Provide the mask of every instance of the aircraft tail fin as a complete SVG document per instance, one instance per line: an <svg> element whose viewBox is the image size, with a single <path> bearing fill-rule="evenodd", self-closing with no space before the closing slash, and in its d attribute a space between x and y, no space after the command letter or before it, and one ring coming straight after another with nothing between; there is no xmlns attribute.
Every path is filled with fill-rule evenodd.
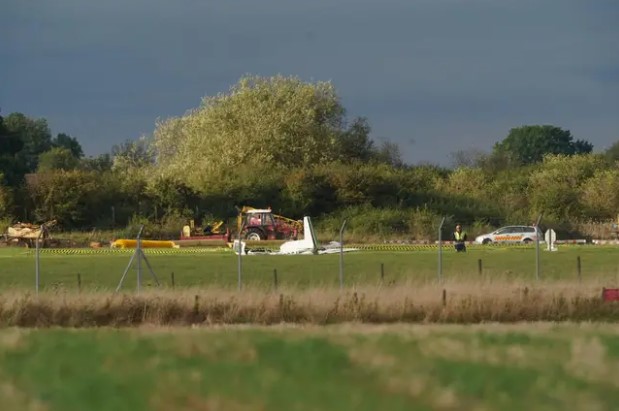
<svg viewBox="0 0 619 411"><path fill-rule="evenodd" d="M303 221L304 223L304 241L307 241L311 243L314 253L318 251L319 245L311 220L310 216L305 216Z"/></svg>

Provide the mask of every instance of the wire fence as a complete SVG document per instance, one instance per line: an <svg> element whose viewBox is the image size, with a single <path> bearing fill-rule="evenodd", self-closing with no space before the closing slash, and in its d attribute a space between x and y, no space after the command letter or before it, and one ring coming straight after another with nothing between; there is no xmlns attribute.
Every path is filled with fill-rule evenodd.
<svg viewBox="0 0 619 411"><path fill-rule="evenodd" d="M355 244L346 244L346 222L341 225L339 247L333 255L265 256L247 254L239 240L236 250L228 248L191 248L169 249L142 248L141 236L136 237L136 249L43 249L38 246L27 254L34 257L33 268L31 259L22 259L0 268L0 281L4 289L27 284L27 273L34 268L34 283L35 292L57 288L98 289L114 289L118 292L134 289L126 279L135 277L135 291L159 287L171 288L188 287L236 287L239 292L246 288L277 289L283 287L338 287L342 289L361 286L393 286L426 282L444 283L455 280L492 281L524 281L531 282L561 279L580 283L594 278L606 284L617 284L619 277L619 261L613 249L609 251L596 246L572 246L569 252L555 253L556 246L539 238L532 244L517 244L496 246L467 244L464 254L457 251L450 236L445 241L441 233L446 227L437 227L439 243L420 246L392 245L357 246L357 252L345 253L345 246L355 248ZM59 259L53 256L75 256L75 258ZM97 256L104 256L106 260L97 260Z"/></svg>

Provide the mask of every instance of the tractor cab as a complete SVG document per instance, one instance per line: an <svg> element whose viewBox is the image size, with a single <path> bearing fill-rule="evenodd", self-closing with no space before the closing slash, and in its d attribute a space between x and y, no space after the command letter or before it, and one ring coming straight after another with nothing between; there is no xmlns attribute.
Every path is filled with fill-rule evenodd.
<svg viewBox="0 0 619 411"><path fill-rule="evenodd" d="M296 239L298 235L302 230L302 222L274 214L271 209L256 209L249 207L244 207L239 214L239 229L243 237L249 241L272 240L283 240Z"/></svg>

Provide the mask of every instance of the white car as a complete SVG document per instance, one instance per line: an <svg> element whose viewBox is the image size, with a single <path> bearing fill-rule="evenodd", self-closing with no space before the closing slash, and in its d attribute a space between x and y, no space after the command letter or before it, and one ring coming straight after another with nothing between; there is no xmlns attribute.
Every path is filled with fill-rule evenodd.
<svg viewBox="0 0 619 411"><path fill-rule="evenodd" d="M541 243L544 238L542 231L538 228L531 226L506 226L488 234L484 234L476 237L475 242L479 244L502 243L529 243L536 240L538 235Z"/></svg>

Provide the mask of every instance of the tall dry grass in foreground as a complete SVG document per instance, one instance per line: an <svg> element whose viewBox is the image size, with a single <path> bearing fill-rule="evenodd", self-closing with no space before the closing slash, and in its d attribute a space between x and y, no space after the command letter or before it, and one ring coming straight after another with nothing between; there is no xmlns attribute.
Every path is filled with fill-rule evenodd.
<svg viewBox="0 0 619 411"><path fill-rule="evenodd" d="M60 291L41 294L37 296L27 293L7 293L0 295L0 326L40 327L63 326L73 327L163 325L258 324L266 325L284 322L304 324L329 324L345 322L382 323L466 323L536 321L619 321L619 303L603 302L601 298L601 285L590 283L586 285L560 283L529 285L512 282L497 283L451 282L446 284L409 285L393 287L363 287L341 291L328 288L304 290L281 290L270 292L247 290L239 292L228 289L209 289L161 290L132 294L88 293L79 294Z"/></svg>

